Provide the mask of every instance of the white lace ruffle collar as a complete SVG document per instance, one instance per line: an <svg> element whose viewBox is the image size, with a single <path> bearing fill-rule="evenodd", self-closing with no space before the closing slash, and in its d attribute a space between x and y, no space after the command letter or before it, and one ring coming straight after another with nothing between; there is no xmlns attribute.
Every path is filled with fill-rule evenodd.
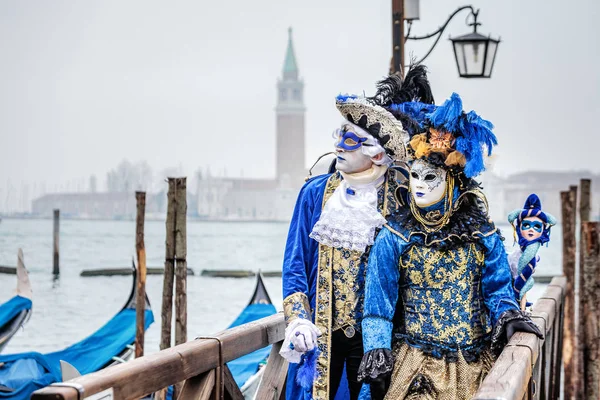
<svg viewBox="0 0 600 400"><path fill-rule="evenodd" d="M372 245L374 241L376 229L381 228L386 221L377 209L378 188L384 181L387 167L374 165L368 174L361 174L362 178L356 179L351 175L341 174L345 177L325 204L320 217L309 236L321 244L332 247L364 252L367 246ZM363 183L367 175L374 179L369 182Z"/></svg>

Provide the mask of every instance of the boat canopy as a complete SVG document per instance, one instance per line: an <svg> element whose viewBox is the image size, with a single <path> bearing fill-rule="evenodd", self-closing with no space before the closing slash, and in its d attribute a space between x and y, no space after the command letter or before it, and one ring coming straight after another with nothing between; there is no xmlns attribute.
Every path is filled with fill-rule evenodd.
<svg viewBox="0 0 600 400"><path fill-rule="evenodd" d="M12 298L6 302L0 305L0 327L7 325L10 321L22 312L28 310L32 309L32 300L28 298L17 295Z"/></svg>
<svg viewBox="0 0 600 400"><path fill-rule="evenodd" d="M4 363L0 368L0 384L8 389L0 388L0 399L7 398L18 400L27 400L33 391L44 387L52 383L61 381L60 359L72 365L82 374L90 373L98 370L110 362L114 356L119 354L135 341L136 327L136 314L135 309L126 308L121 311L96 332L85 339L63 350L46 354L42 354L34 352L0 356L0 364ZM154 320L153 311L146 309L145 314L145 330Z"/></svg>

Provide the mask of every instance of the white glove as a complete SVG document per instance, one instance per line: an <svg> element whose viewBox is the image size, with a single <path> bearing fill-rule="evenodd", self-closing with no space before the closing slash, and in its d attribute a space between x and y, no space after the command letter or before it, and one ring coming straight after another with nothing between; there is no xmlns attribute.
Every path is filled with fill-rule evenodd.
<svg viewBox="0 0 600 400"><path fill-rule="evenodd" d="M285 338L280 351L281 356L290 362L297 363L301 361L301 355L308 351L313 350L317 345L317 339L321 334L320 330L310 321L306 319L297 318L286 327L285 334Z"/></svg>

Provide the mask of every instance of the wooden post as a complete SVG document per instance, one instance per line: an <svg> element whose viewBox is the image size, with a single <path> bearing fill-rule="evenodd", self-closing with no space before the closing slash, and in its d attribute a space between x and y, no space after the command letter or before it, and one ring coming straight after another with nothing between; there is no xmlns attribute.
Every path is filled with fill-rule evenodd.
<svg viewBox="0 0 600 400"><path fill-rule="evenodd" d="M136 192L137 213L136 220L136 250L138 262L137 273L137 287L136 310L136 331L135 354L135 358L143 357L144 352L145 320L145 311L146 305L145 296L146 274L146 257L144 239L144 226L145 212L146 196L145 192Z"/></svg>
<svg viewBox="0 0 600 400"><path fill-rule="evenodd" d="M575 307L574 285L575 279L576 249L575 227L577 187L570 187L570 191L561 192L562 212L563 246L563 273L567 280L565 295L564 335L563 344L563 352L564 372L565 376L564 383L564 399L569 400L573 399L576 392L575 388L578 382L574 380L577 372L575 359L577 352L574 315Z"/></svg>
<svg viewBox="0 0 600 400"><path fill-rule="evenodd" d="M392 0L392 38L393 52L391 73L396 73L403 77L404 77L404 48L405 44L404 31L404 0Z"/></svg>
<svg viewBox="0 0 600 400"><path fill-rule="evenodd" d="M176 287L175 308L176 312L175 331L175 345L187 342L187 243L186 239L187 233L186 221L187 211L186 186L186 177L175 179L177 189L175 201L175 248L176 264L175 273Z"/></svg>
<svg viewBox="0 0 600 400"><path fill-rule="evenodd" d="M54 209L53 216L53 275L57 276L60 274L59 261L59 231L60 209Z"/></svg>
<svg viewBox="0 0 600 400"><path fill-rule="evenodd" d="M175 339L176 345L187 342L187 297L186 290L187 270L186 217L187 213L186 190L186 178L168 178L168 204L166 226L166 249L161 322L162 329L160 349L165 349L171 346L172 309L173 305L173 285L176 272L176 295L175 299L176 315ZM182 384L178 383L174 389L173 398L177 398L182 388ZM166 396L166 390L161 390L157 395L157 400L163 400Z"/></svg>
<svg viewBox="0 0 600 400"><path fill-rule="evenodd" d="M583 276L583 284L581 288L581 302L583 306L582 328L583 336L582 355L583 373L582 379L584 388L581 399L600 399L600 393L600 222L583 222L582 227L582 240L583 266L581 271Z"/></svg>
<svg viewBox="0 0 600 400"><path fill-rule="evenodd" d="M175 202L176 187L174 179L168 178L168 204L166 220L166 241L165 264L163 288L163 293L161 317L161 336L160 349L163 350L171 346L171 335L172 313L173 293L175 250Z"/></svg>
<svg viewBox="0 0 600 400"><path fill-rule="evenodd" d="M577 382L583 382L585 376L584 365L584 312L583 299L582 299L584 283L584 277L583 270L584 266L583 227L584 223L590 220L590 215L591 209L590 205L591 201L591 179L580 179L579 206L579 219L580 223L579 232L579 261L577 265L578 287L576 294L578 309L577 334ZM584 398L585 388L583 384L578 384L574 394L577 399Z"/></svg>

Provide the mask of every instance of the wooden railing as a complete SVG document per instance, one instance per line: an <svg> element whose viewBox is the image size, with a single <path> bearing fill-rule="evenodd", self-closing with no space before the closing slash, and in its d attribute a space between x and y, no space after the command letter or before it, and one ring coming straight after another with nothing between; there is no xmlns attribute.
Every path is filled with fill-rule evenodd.
<svg viewBox="0 0 600 400"><path fill-rule="evenodd" d="M514 335L497 360L475 396L475 400L544 399L558 399L560 395L563 339L564 301L566 282L566 277L556 277L551 282L543 295L535 303L532 310L532 319L546 335L544 340L540 340L533 334L519 332Z"/></svg>
<svg viewBox="0 0 600 400"><path fill-rule="evenodd" d="M268 400L284 398L284 387L287 370L287 362L278 354L284 337L285 324L283 314L278 314L224 331L212 337L194 340L174 347L62 383L54 384L33 393L32 399L37 400L80 400L95 395L94 399L106 399L131 400L140 398L170 386L185 381L178 400L220 399L244 399L225 363L272 344L272 350L256 398Z"/></svg>
<svg viewBox="0 0 600 400"><path fill-rule="evenodd" d="M32 400L81 400L93 395L97 399L134 400L185 381L178 400L223 399L244 399L225 363L268 345L273 345L261 383L258 389L256 399L283 399L285 395L285 381L287 370L287 363L279 354L285 328L284 316L280 313L269 317L222 332L210 338L201 338L119 365L36 391L32 396ZM475 396L476 400L493 399L558 399L560 394L561 358L565 278L559 277L552 280L544 294L533 306L532 319L546 334L545 340L539 340L534 334L516 333L505 348Z"/></svg>

